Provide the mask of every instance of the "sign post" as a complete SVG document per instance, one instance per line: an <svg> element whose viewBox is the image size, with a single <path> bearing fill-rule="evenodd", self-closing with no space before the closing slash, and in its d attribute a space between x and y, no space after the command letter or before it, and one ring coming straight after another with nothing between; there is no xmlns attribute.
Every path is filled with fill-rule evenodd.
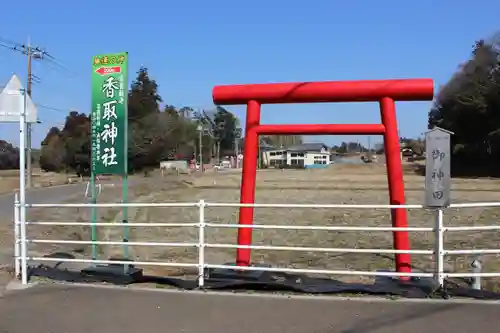
<svg viewBox="0 0 500 333"><path fill-rule="evenodd" d="M426 161L425 186L425 206L433 208L443 208L449 206L450 202L451 174L451 153L450 149L452 132L436 127L425 134Z"/></svg>
<svg viewBox="0 0 500 333"><path fill-rule="evenodd" d="M120 175L122 179L122 202L127 203L128 191L127 177L128 173L128 92L128 52L96 55L92 58L92 102L91 125L91 175L90 186L92 190L92 203L97 204L96 176L104 174L111 175ZM91 217L93 225L91 234L92 242L92 259L97 260L97 235L95 223L97 222L97 208L93 207ZM123 206L122 211L123 224L128 222L128 209ZM123 242L128 242L129 234L128 226L124 226ZM128 258L128 247L126 244L123 249L125 258Z"/></svg>
<svg viewBox="0 0 500 333"><path fill-rule="evenodd" d="M28 278L27 248L26 237L26 156L26 136L27 124L37 123L37 111L33 102L17 76L13 75L5 87L0 94L0 123L19 123L19 215L15 222L15 227L16 242L21 242L15 246L15 253L16 269L18 266L19 255L21 258L20 273L17 269L15 274L21 273L22 284L28 284Z"/></svg>
<svg viewBox="0 0 500 333"><path fill-rule="evenodd" d="M428 208L432 208L436 211L435 220L436 239L435 242L435 275L438 281L439 286L443 286L444 282L444 239L443 216L443 208L450 206L451 178L451 136L452 132L436 127L425 134L426 163L425 188L425 204Z"/></svg>

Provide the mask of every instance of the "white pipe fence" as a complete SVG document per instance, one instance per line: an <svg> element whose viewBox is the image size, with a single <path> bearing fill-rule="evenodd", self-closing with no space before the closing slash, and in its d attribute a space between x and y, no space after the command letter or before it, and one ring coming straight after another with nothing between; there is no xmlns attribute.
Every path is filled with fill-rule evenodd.
<svg viewBox="0 0 500 333"><path fill-rule="evenodd" d="M450 255L459 255L500 254L500 248L492 249L477 249L445 250L444 245L444 232L483 231L500 230L500 225L494 226L447 227L443 225L443 217L445 209L435 209L435 227L419 227L397 228L389 227L286 225L263 225L259 224L249 225L209 223L205 221L205 208L210 207L245 207L268 208L310 208L353 209L391 209L395 208L416 209L427 209L421 205L363 205L269 204L211 203L202 200L190 203L111 203L91 204L87 203L77 204L21 204L16 194L14 215L15 223L15 272L24 285L28 283L28 261L70 262L75 263L116 264L146 266L160 266L198 269L198 287L204 287L204 273L206 268L248 271L262 271L356 276L421 277L433 277L439 285L443 286L445 277L500 277L500 272L480 273L452 273L444 271L444 257ZM340 270L232 266L207 263L205 257L205 248L217 248L234 249L238 248L277 251L298 251L332 253L390 254L405 253L423 255L433 255L435 259L435 272L418 272L408 273ZM435 248L427 250L409 250L379 249L331 248L259 245L243 246L232 244L206 243L205 238L206 228L245 228L286 230L335 231L358 231L363 232L386 231L433 232L435 236ZM126 223L26 221L26 208L45 208L138 207L196 207L199 211L199 221L195 223ZM181 243L169 242L141 242L93 241L27 239L26 227L30 225L64 226L147 227L198 227L198 242ZM34 257L28 255L27 246L29 244L83 244L114 245L198 248L198 263L166 262L101 260ZM453 204L448 208L500 207L500 202L483 203Z"/></svg>

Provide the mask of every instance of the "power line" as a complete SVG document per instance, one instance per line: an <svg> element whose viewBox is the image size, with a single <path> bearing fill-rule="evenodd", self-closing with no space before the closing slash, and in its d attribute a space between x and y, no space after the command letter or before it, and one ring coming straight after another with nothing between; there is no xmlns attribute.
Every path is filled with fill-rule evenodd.
<svg viewBox="0 0 500 333"><path fill-rule="evenodd" d="M38 46L32 46L29 40L27 44L18 43L4 38L0 36L0 45L3 47L27 56L27 82L26 93L30 98L32 95L32 86L34 82L40 82L40 78L32 74L32 61L35 60L54 59L54 57L48 53L45 49L43 49ZM31 188L32 171L31 162L31 138L32 134L31 123L27 123L26 133L27 153L27 187Z"/></svg>
<svg viewBox="0 0 500 333"><path fill-rule="evenodd" d="M51 65L50 67L55 70L59 69L74 75L78 74L66 66L52 55L45 49L38 46L32 46L28 38L27 44L19 43L9 40L0 36L0 47L8 49L22 54L27 56L27 84L26 91L28 96L32 97L32 87L33 83L40 83L42 79L32 73L32 60L42 60ZM26 139L27 149L26 153L27 161L27 188L31 188L32 180L31 152L32 148L31 138L32 132L31 123L26 123ZM44 108L52 111L63 112L67 114L67 111L44 105L38 105L38 107Z"/></svg>
<svg viewBox="0 0 500 333"><path fill-rule="evenodd" d="M60 112L62 113L69 114L69 110L66 110L49 106L42 104L35 104L35 106L41 108L46 109L52 111Z"/></svg>
<svg viewBox="0 0 500 333"><path fill-rule="evenodd" d="M22 45L22 44L11 41L1 37L0 35L0 47L1 47L16 51L19 51L19 49Z"/></svg>
<svg viewBox="0 0 500 333"><path fill-rule="evenodd" d="M20 43L4 38L0 36L0 47L19 52L25 55L28 55L28 47L31 49L32 59L38 60L42 60L48 67L57 72L66 74L70 74L70 76L75 76L80 75L78 71L72 69L61 61L55 57L44 48L38 46L34 47L26 44ZM37 84L42 78L37 77Z"/></svg>

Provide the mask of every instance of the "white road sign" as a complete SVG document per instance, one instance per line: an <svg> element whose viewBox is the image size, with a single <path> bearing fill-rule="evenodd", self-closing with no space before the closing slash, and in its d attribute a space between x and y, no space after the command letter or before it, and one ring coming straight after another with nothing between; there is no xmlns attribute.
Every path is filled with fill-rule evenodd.
<svg viewBox="0 0 500 333"><path fill-rule="evenodd" d="M23 92L24 88L18 77L14 74L3 90L0 94L0 123L18 123L20 115L24 108L25 99ZM37 110L33 102L29 96L26 96L26 123L37 123Z"/></svg>

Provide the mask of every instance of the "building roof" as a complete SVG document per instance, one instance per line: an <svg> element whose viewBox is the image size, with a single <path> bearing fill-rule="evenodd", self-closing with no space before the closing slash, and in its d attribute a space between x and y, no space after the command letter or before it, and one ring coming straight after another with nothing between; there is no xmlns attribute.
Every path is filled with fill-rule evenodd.
<svg viewBox="0 0 500 333"><path fill-rule="evenodd" d="M299 144L281 148L266 144L263 142L261 142L261 150L266 151L275 151L273 150L282 151L292 151L296 152L311 151L320 151L323 149L328 149L329 147L323 143L307 143Z"/></svg>
<svg viewBox="0 0 500 333"><path fill-rule="evenodd" d="M265 151L274 150L280 149L275 147L274 146L269 144L262 140L260 140L259 144L261 151Z"/></svg>
<svg viewBox="0 0 500 333"><path fill-rule="evenodd" d="M323 149L328 149L328 146L323 143L302 143L304 144L293 145L286 148L287 151L320 151Z"/></svg>

